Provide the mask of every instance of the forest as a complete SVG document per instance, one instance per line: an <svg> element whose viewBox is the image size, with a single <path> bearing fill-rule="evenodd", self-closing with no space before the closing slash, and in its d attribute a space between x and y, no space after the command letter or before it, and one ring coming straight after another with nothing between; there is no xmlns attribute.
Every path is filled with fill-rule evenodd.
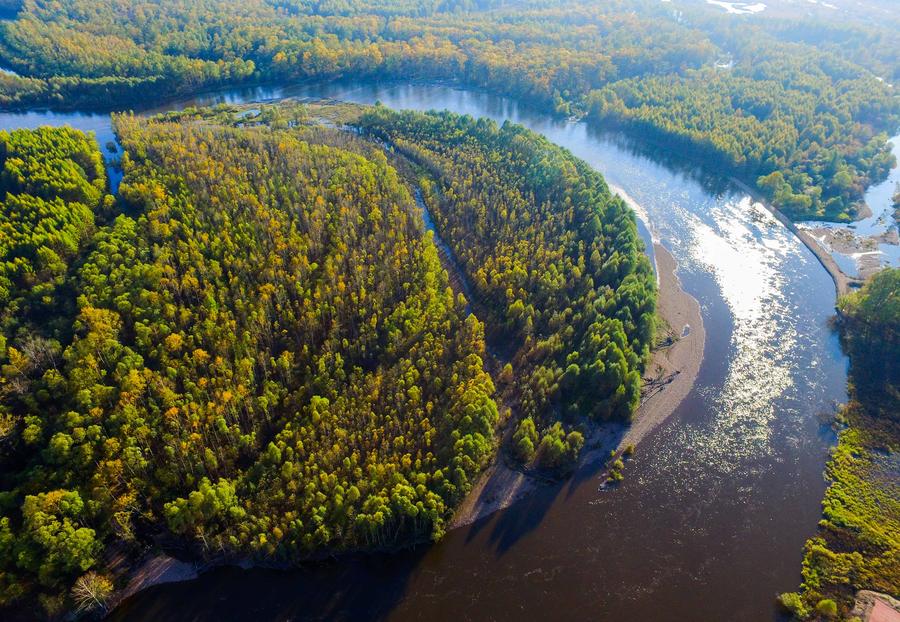
<svg viewBox="0 0 900 622"><path fill-rule="evenodd" d="M518 420L514 442L519 457L527 462L536 457L546 466L565 466L584 444L581 432L564 430L560 420L576 422L583 415L596 419L628 419L639 404L642 372L655 331L655 277L637 233L634 214L621 199L612 195L601 176L569 153L522 127L447 113L397 113L381 106L361 117L359 126L418 164L428 173L421 183L425 200L441 233L458 258L497 341L504 344L510 382L504 402L517 402Z"/></svg>
<svg viewBox="0 0 900 622"><path fill-rule="evenodd" d="M96 580L85 571L102 571L103 553L109 546L134 546L149 534L183 538L208 555L231 553L276 557L324 550L377 547L440 535L447 516L492 452L497 411L492 380L484 370L482 324L464 311L449 288L434 247L423 234L409 194L378 150L363 155L342 136L303 138L297 133L155 123L122 115L116 124L127 153L116 218L104 214L104 179L96 143L70 130L19 131L4 137L4 230L39 229L47 233L4 246L5 309L26 308L53 321L27 324L28 314L4 315L3 390L2 594L4 602L37 594L49 614L65 608L72 581ZM38 156L46 144L59 158L46 163Z"/></svg>
<svg viewBox="0 0 900 622"><path fill-rule="evenodd" d="M781 594L780 602L798 617L804 619L818 617L848 619L856 590L867 589L892 594L900 582L900 483L897 479L895 454L900 438L900 293L900 269L892 268L878 273L859 291L842 298L839 303L839 319L842 342L851 359L849 387L850 399L838 416L842 427L826 471L830 484L825 496L818 535L807 542L803 564L801 592Z"/></svg>
<svg viewBox="0 0 900 622"><path fill-rule="evenodd" d="M282 566L359 552L384 552L441 539L486 468L500 464L516 476L557 483L602 445L591 433L632 421L657 329L657 282L629 208L585 162L523 127L448 113L416 113L350 106L323 120L299 103L191 109L149 118L139 115L152 104L237 87L330 80L427 82L492 92L564 121L584 121L588 132L622 133L718 179L744 182L793 220L851 221L864 215L863 197L896 163L886 140L900 128L900 15L826 20L784 10L756 17L730 15L702 1L603 0L0 0L0 110L110 111L123 156L111 164L125 177L114 194L96 138L69 128L0 131L0 619L12 613L55 619L82 612L100 616L147 553L167 552L211 565L230 562ZM819 528L804 546L802 569L777 600L799 619L847 618L860 588L895 593L900 580L900 489L897 485L900 269L888 269L837 303L836 329L849 360L849 402L839 408ZM488 537L499 553L513 531L529 532L524 522L497 526ZM900 186L892 200L900 218Z"/></svg>
<svg viewBox="0 0 900 622"><path fill-rule="evenodd" d="M866 186L883 178L893 161L884 141L900 124L900 103L889 83L900 80L900 51L895 24L769 19L765 25L742 21L698 7L671 8L655 0L615 0L598 4L575 0L434 0L430 2L312 0L177 0L161 3L150 0L7 0L17 8L16 19L0 23L0 64L20 75L0 74L1 106L125 107L227 85L340 77L452 81L514 97L563 116L588 116L597 127L622 128L749 182L795 219L848 219L854 217Z"/></svg>
<svg viewBox="0 0 900 622"><path fill-rule="evenodd" d="M513 411L517 446L530 445L520 459L553 472L573 463L583 444L583 420L631 416L640 390L640 372L653 332L656 286L629 210L584 163L522 128L449 115L399 115L379 107L359 118L362 135L325 127L298 105L284 104L248 116L228 107L180 112L153 118L116 115L124 175L117 197L110 196L99 147L91 136L66 128L0 132L3 329L0 338L0 606L32 607L49 616L101 607L123 578L108 560L150 547L183 547L202 560L245 559L290 563L326 553L392 548L442 536L447 520L502 441L501 408ZM413 195L420 188L478 285L473 302L454 291ZM513 340L517 351L494 379L486 345L486 330ZM399 154L376 137L390 138L418 167L394 166ZM438 133L453 129L459 141L439 149ZM492 188L497 197L476 210ZM494 234L486 226L506 220Z"/></svg>

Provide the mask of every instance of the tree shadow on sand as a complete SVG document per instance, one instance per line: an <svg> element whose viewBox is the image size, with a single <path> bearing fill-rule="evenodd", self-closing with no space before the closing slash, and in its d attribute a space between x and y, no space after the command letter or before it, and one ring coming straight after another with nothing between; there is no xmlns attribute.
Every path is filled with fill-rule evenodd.
<svg viewBox="0 0 900 622"><path fill-rule="evenodd" d="M557 482L539 484L535 490L507 508L473 523L468 529L466 536L466 544L473 542L480 534L489 529L488 542L498 558L502 556L522 538L537 528L542 522L553 505L559 503L567 503L582 486L593 486L598 489L602 483L601 476L605 469L610 450L617 447L629 427L622 425L613 425L604 428L594 444L588 449L579 468L567 479Z"/></svg>

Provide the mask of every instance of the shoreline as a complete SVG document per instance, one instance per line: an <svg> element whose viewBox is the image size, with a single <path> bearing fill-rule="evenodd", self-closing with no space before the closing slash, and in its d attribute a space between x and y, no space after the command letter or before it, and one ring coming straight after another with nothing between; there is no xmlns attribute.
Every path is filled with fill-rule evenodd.
<svg viewBox="0 0 900 622"><path fill-rule="evenodd" d="M705 331L698 301L682 289L677 273L677 262L668 250L657 242L654 247L659 283L658 313L675 333L670 343L654 350L645 371L641 402L631 424L608 423L595 426L591 432L577 468L606 459L611 451L621 454L628 445L638 445L673 413L692 389L702 363L705 344ZM499 453L494 462L486 468L448 522L448 530L465 527L509 507L547 482L509 466ZM129 574L126 586L114 594L108 605L107 615L130 597L155 585L196 579L205 571L221 565L242 565L237 562L204 565L179 560L163 552L146 556ZM605 469L596 475L597 480L604 480ZM681 337L684 327L689 327L689 333Z"/></svg>
<svg viewBox="0 0 900 622"><path fill-rule="evenodd" d="M611 451L621 455L628 445L637 445L671 415L693 387L703 358L705 331L698 301L683 290L677 274L677 261L661 243L654 241L652 257L658 284L658 316L664 320L658 338L666 338L666 343L653 349L642 379L641 402L630 423L610 422L591 426L587 432L585 447L575 469L607 460ZM510 465L502 451L498 453L492 463L483 471L447 522L447 530L464 527L507 508L549 482L538 475L525 472ZM239 560L203 564L196 561L181 561L162 551L146 554L126 574L125 585L114 593L108 604L107 615L130 597L155 585L194 580L209 569L225 565L243 566ZM459 267L442 254L441 263L451 276ZM597 476L601 483L605 478L605 468ZM634 210L633 200L629 197L625 199ZM612 189L618 195L624 194L617 188Z"/></svg>
<svg viewBox="0 0 900 622"><path fill-rule="evenodd" d="M729 179L743 191L747 193L753 201L759 203L796 237L804 245L810 250L821 265L829 274L834 282L837 299L865 283L863 279L849 276L841 270L837 263L828 251L808 232L801 229L782 212L767 201L749 186L735 177Z"/></svg>
<svg viewBox="0 0 900 622"><path fill-rule="evenodd" d="M704 357L706 334L699 303L696 299L684 290L677 274L677 262L672 254L659 242L654 242L654 251L658 268L659 282L658 313L675 333L673 342L669 345L655 349L645 375L644 387L649 389L647 395L642 395L642 400L632 423L616 451L620 451L629 445L637 445L653 430L672 414L693 388ZM648 373L653 369L658 374L648 382ZM688 334L683 334L685 327L689 329Z"/></svg>
<svg viewBox="0 0 900 622"><path fill-rule="evenodd" d="M689 393L695 382L702 362L705 344L705 331L698 301L682 289L677 273L677 261L658 241L654 246L659 284L658 313L675 333L670 343L654 350L644 373L641 402L630 424L607 423L596 426L592 429L576 470L590 463L606 459L611 451L621 454L629 445L636 446L671 415ZM448 530L464 527L507 508L542 485L542 480L508 466L501 454L481 475L465 499L461 502L448 525ZM690 329L683 337L684 328ZM597 477L604 479L602 471Z"/></svg>
<svg viewBox="0 0 900 622"><path fill-rule="evenodd" d="M115 590L106 604L104 618L114 611L119 605L132 596L140 592L156 585L194 580L198 578L202 572L200 565L193 562L181 561L164 552L146 554L127 574L127 583L120 589Z"/></svg>

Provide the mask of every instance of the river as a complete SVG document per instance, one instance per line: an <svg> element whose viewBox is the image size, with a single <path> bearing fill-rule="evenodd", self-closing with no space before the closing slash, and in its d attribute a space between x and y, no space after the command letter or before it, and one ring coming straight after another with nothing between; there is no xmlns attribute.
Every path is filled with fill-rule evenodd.
<svg viewBox="0 0 900 622"><path fill-rule="evenodd" d="M834 285L813 255L766 211L718 177L614 135L599 133L584 123L559 121L500 97L441 85L326 84L234 90L166 106L270 100L286 97L326 97L363 103L379 101L392 108L442 109L522 123L583 158L632 199L655 237L675 255L684 288L699 300L707 333L704 362L693 390L673 415L641 444L619 488L598 492L597 464L584 466L569 481L546 487L481 522L449 532L441 542L393 555L350 556L289 571L219 568L190 583L159 585L130 598L111 614L112 620L287 620L292 619L493 620L523 619L694 620L760 621L778 618L774 596L798 588L803 542L815 532L825 485L822 473L833 436L828 423L837 403L846 399L846 360L828 323L834 307ZM111 137L108 118L101 114L0 114L0 128L65 123L96 131L102 147Z"/></svg>

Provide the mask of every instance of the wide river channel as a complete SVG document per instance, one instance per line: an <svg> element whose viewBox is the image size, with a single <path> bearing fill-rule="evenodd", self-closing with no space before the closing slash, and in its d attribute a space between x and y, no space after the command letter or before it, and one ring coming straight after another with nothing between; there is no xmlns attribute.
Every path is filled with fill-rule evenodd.
<svg viewBox="0 0 900 622"><path fill-rule="evenodd" d="M837 403L846 400L846 360L829 325L835 302L834 284L812 254L766 211L723 180L650 148L643 148L579 122L560 121L497 96L437 85L336 83L235 90L170 104L163 109L222 102L239 103L293 97L330 98L407 109L443 109L523 124L583 158L630 198L656 238L675 255L683 287L700 302L706 333L705 355L695 387L672 416L641 443L620 487L599 492L598 464L584 466L569 481L546 487L480 522L447 533L442 542L395 554L344 557L288 571L220 567L191 582L156 586L129 599L110 615L115 620L291 620L295 619L500 620L759 621L777 619L776 594L798 588L803 544L815 531L824 489L823 468L834 436L828 423ZM0 129L64 124L95 131L102 147L112 136L109 117L98 113L0 113Z"/></svg>

